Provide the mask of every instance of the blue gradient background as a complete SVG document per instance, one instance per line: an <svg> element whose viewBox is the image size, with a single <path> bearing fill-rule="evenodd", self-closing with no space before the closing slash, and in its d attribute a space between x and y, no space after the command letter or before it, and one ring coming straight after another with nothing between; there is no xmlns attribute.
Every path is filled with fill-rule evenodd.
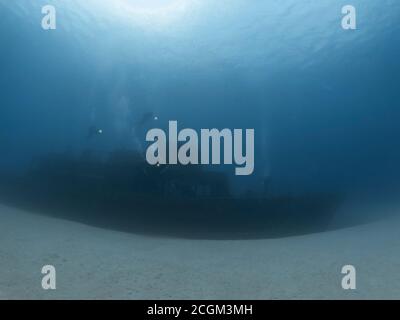
<svg viewBox="0 0 400 320"><path fill-rule="evenodd" d="M205 128L256 128L256 167L254 175L245 179L232 177L233 183L256 189L265 176L272 176L274 190L285 192L333 190L351 190L367 184L373 186L390 185L398 181L400 153L399 144L400 25L400 2L396 0L310 1L303 0L263 1L129 1L58 1L0 0L0 91L0 168L9 170L25 168L36 157L49 152L79 152L89 147L106 152L118 148L135 148L134 139L126 128L126 118L139 118L146 111L153 111L160 118L155 126L166 126L169 120L178 120L180 127ZM44 31L41 27L41 6L52 3L57 9L57 31ZM357 30L342 30L341 25L341 7L352 3L357 9ZM100 141L86 141L87 128L94 124L101 126L105 133Z"/></svg>

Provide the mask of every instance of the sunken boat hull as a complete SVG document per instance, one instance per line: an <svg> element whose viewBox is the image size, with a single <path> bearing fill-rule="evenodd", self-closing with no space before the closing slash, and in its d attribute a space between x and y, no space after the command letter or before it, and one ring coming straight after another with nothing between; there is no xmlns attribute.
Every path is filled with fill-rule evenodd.
<svg viewBox="0 0 400 320"><path fill-rule="evenodd" d="M223 173L203 171L197 167L178 167L168 168L147 166L136 153L120 152L114 154L106 161L74 159L54 155L42 160L23 176L2 175L0 186L0 196L4 202L50 215L74 220L97 226L116 229L125 231L195 238L254 238L279 237L327 230L338 203L337 196L316 194L299 196L282 195L278 196L261 195L232 195L228 181Z"/></svg>

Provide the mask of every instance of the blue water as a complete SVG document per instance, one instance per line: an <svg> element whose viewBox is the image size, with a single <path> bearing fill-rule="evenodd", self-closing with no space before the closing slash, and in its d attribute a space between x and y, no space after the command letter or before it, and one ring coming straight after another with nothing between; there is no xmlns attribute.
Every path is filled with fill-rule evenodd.
<svg viewBox="0 0 400 320"><path fill-rule="evenodd" d="M178 120L180 126L194 128L252 128L256 129L255 173L247 177L235 177L231 169L226 170L232 184L238 191L257 190L266 177L271 178L271 188L277 193L297 193L327 190L353 190L368 185L378 188L395 184L399 178L400 142L400 94L400 2L396 0L351 0L357 11L357 30L343 30L341 26L341 8L349 2L340 0L225 1L173 0L58 1L0 0L0 151L0 169L25 171L39 156L55 152L78 154L88 148L103 153L123 148L143 149L143 133L133 136L128 122L140 119L145 112L152 112L158 119L148 127L166 127L169 120ZM57 10L57 30L44 31L41 27L42 5L53 4ZM100 138L87 139L87 131L93 125L105 131Z"/></svg>

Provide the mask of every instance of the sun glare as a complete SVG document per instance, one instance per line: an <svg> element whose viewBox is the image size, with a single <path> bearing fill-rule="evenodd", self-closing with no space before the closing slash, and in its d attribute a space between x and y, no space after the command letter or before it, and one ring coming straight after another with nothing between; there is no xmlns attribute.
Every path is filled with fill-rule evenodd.
<svg viewBox="0 0 400 320"><path fill-rule="evenodd" d="M195 0L115 0L113 4L118 13L132 20L142 26L147 26L160 27L169 25L177 21L185 15L193 4Z"/></svg>

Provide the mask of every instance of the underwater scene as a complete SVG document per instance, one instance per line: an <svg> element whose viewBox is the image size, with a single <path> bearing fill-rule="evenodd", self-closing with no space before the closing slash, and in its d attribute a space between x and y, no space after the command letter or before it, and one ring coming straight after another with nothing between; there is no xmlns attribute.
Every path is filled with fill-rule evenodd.
<svg viewBox="0 0 400 320"><path fill-rule="evenodd" d="M253 299L400 298L400 278L394 270L399 265L400 191L400 2L396 0L250 0L0 0L0 223L0 299ZM60 279L57 287L41 288L41 266L52 266ZM366 269L358 278L359 287L341 279L361 265ZM373 275L378 265L386 275L380 282ZM14 283L21 275L25 282Z"/></svg>

